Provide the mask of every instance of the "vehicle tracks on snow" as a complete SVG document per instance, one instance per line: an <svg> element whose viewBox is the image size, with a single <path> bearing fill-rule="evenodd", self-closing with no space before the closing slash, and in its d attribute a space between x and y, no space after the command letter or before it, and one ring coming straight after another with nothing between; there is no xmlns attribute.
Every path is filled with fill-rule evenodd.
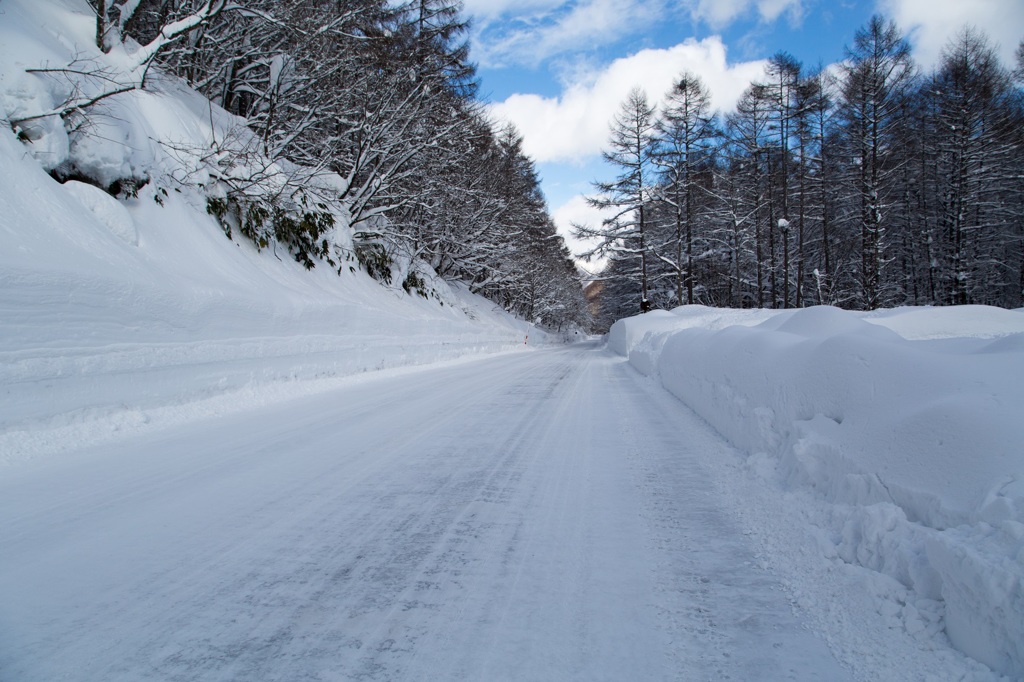
<svg viewBox="0 0 1024 682"><path fill-rule="evenodd" d="M70 460L0 482L0 514L15 521L0 537L0 633L8 648L0 651L0 677L30 682L68 676L86 680L603 680L744 679L767 666L792 679L819 679L822 671L841 673L818 640L803 628L773 578L755 564L746 539L718 502L700 460L728 447L686 409L601 348L587 346L506 356L388 378L84 452Z"/></svg>

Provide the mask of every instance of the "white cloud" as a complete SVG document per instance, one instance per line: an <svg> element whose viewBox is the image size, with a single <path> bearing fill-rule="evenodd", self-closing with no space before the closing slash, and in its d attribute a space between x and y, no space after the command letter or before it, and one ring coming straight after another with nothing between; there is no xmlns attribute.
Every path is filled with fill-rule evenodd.
<svg viewBox="0 0 1024 682"><path fill-rule="evenodd" d="M517 64L535 66L552 56L614 43L624 38L649 32L652 26L689 17L694 23L704 23L719 31L739 20L755 18L763 24L773 23L785 14L793 25L800 24L804 14L804 0L468 0L466 8L476 22L474 33L474 57L484 66L499 67Z"/></svg>
<svg viewBox="0 0 1024 682"><path fill-rule="evenodd" d="M915 58L926 68L935 67L947 42L963 25L971 25L984 31L992 41L1000 46L1000 53L1005 65L1012 67L1014 51L1024 35L1024 3L1020 0L876 0L879 13L892 18L909 36L914 47Z"/></svg>
<svg viewBox="0 0 1024 682"><path fill-rule="evenodd" d="M612 42L643 30L659 17L665 8L666 0L583 0L557 3L543 0L533 0L525 5L515 5L516 13L500 27L490 25L498 14L479 14L483 21L475 36L474 55L483 65L500 66L511 64L526 64L534 66L555 55L587 48L596 44ZM477 0L489 2L492 9L502 8L500 14L511 15L510 6L503 0Z"/></svg>
<svg viewBox="0 0 1024 682"><path fill-rule="evenodd" d="M804 10L801 0L759 0L756 4L759 15L762 21L767 22L772 22L776 20L784 13L788 14L794 21L798 21L803 18Z"/></svg>
<svg viewBox="0 0 1024 682"><path fill-rule="evenodd" d="M714 28L719 29L723 28L755 9L761 22L769 23L778 19L782 14L787 13L795 20L799 20L803 13L803 7L802 0L690 0L690 13L693 18L705 21Z"/></svg>
<svg viewBox="0 0 1024 682"><path fill-rule="evenodd" d="M464 0L464 9L466 13L479 23L481 22L485 24L500 17L513 14L527 14L550 11L565 4L567 0Z"/></svg>
<svg viewBox="0 0 1024 682"><path fill-rule="evenodd" d="M698 74L711 90L713 103L716 108L727 110L732 108L750 82L763 75L764 61L758 61L729 65L726 59L726 47L718 36L699 41L690 39L669 49L650 49L616 60L604 69L567 86L559 97L544 97L532 94L517 94L491 106L493 116L513 122L524 136L524 152L539 162L558 161L582 161L601 152L608 138L610 121L631 88L637 86L643 88L652 102L659 102L678 75L686 69Z"/></svg>

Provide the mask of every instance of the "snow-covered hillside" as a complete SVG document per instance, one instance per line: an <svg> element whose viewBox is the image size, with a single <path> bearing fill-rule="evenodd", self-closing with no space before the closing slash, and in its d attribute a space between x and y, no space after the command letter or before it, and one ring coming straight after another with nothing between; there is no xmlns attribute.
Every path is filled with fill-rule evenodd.
<svg viewBox="0 0 1024 682"><path fill-rule="evenodd" d="M793 311L739 311L689 306L621 320L610 330L609 345L645 374L652 375L747 455L744 476L784 493L813 530L821 558L864 568L877 578L865 581L897 625L925 639L946 634L955 647L1005 675L1024 677L1024 325L1024 311L972 306L949 308L907 308L863 314L822 307ZM770 543L783 520L748 518Z"/></svg>
<svg viewBox="0 0 1024 682"><path fill-rule="evenodd" d="M308 272L280 245L258 250L250 240L229 239L208 211L191 154L238 123L180 84L170 80L107 100L90 115L91 134L69 136L57 115L18 125L20 140L6 124L0 131L0 413L0 464L109 438L112 432L152 427L244 408L286 395L323 389L334 379L360 372L523 348L527 335L531 345L553 340L484 300L422 271L433 293L429 299L370 279L353 260L340 260L339 272L324 262ZM0 115L9 120L51 110L67 95L68 83L50 75L26 73L25 69L70 62L74 58L113 61L93 47L85 2L4 3L0 29ZM116 198L93 185L73 180L58 184L46 171L68 163L105 183L126 176L150 179L135 195ZM343 211L330 238L341 259L352 240Z"/></svg>

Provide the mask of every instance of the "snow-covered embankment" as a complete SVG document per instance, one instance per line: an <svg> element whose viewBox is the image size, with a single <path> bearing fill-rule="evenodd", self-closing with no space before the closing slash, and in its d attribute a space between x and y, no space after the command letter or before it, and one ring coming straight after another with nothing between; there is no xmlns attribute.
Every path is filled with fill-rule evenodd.
<svg viewBox="0 0 1024 682"><path fill-rule="evenodd" d="M286 254L258 251L249 242L231 241L193 198L171 191L157 203L155 187L142 187L137 198L121 202L88 184L55 182L21 149L8 130L0 134L0 294L0 466L101 442L132 432L233 411L324 389L343 377L368 371L444 361L466 356L521 349L528 333L531 346L545 342L545 334L465 290L433 277L434 299L385 288L354 267L337 273L325 265L308 272Z"/></svg>
<svg viewBox="0 0 1024 682"><path fill-rule="evenodd" d="M828 510L816 518L824 556L895 578L925 604L934 603L952 645L1004 675L1024 677L1024 346L1024 313L977 306L954 308L908 308L862 315L824 306L796 311L736 311L687 306L618 321L609 334L609 346L645 374L651 375L747 455L747 471L786 490L810 493ZM927 625L928 619L903 616L908 631Z"/></svg>
<svg viewBox="0 0 1024 682"><path fill-rule="evenodd" d="M111 84L136 84L132 58L120 47L104 54L95 44L95 13L86 2L23 2L5 3L0 21L0 117L8 123L0 131L0 465L18 464L46 455L105 442L128 433L236 411L327 388L353 374L523 348L555 340L459 285L446 282L425 264L397 254L391 262L391 284L373 280L358 263L349 208L337 198L343 178L259 156L253 145L254 133L240 120L157 68L149 70L144 87L126 88L112 96ZM249 199L281 194L305 201L299 187L321 200L333 224L321 237L331 257L318 259L310 272L295 258L288 243L272 238L260 247L210 215L229 189ZM78 97L98 99L73 115L58 116ZM408 273L424 285L417 292L403 289Z"/></svg>

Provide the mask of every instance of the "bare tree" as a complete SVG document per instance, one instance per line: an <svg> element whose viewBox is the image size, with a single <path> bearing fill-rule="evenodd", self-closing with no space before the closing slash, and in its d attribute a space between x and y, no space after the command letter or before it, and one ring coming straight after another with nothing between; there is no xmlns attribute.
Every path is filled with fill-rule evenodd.
<svg viewBox="0 0 1024 682"><path fill-rule="evenodd" d="M658 123L658 145L653 157L654 163L662 172L662 189L658 193L658 199L671 207L673 233L668 245L671 257L663 256L665 250L659 243L654 250L657 255L675 271L676 294L676 304L694 303L694 245L697 204L707 198L701 186L702 170L706 170L719 134L711 107L710 92L698 76L688 71L676 79L665 100Z"/></svg>
<svg viewBox="0 0 1024 682"><path fill-rule="evenodd" d="M654 108L648 101L646 94L638 88L633 88L611 123L610 149L603 154L605 160L620 170L619 175L612 182L594 182L597 195L588 199L589 204L600 209L609 209L615 212L598 227L577 225L575 230L578 237L597 240L597 244L588 255L627 255L639 263L634 279L640 288L640 309L642 313L650 309L648 270L648 261L651 255L651 245L648 241L647 209L652 199L654 180L651 164L656 138Z"/></svg>
<svg viewBox="0 0 1024 682"><path fill-rule="evenodd" d="M972 28L964 28L946 47L938 70L924 86L932 122L927 148L934 157L935 228L931 236L937 249L933 255L941 262L940 281L946 285L945 303L1012 303L991 287L991 283L1007 281L1009 273L1018 273L1016 236L1013 229L1014 217L1009 211L1017 181L1016 175L1020 151L1016 137L1019 120L1010 73L1002 67L994 50L984 35Z"/></svg>
<svg viewBox="0 0 1024 682"><path fill-rule="evenodd" d="M851 158L855 159L851 174L859 204L861 306L873 310L886 302L883 277L886 244L885 219L895 185L893 180L898 158L896 142L903 119L900 115L903 103L913 90L916 68L911 58L909 44L893 22L875 14L864 28L857 30L852 48L848 49L848 64L844 68L842 108L846 140Z"/></svg>

